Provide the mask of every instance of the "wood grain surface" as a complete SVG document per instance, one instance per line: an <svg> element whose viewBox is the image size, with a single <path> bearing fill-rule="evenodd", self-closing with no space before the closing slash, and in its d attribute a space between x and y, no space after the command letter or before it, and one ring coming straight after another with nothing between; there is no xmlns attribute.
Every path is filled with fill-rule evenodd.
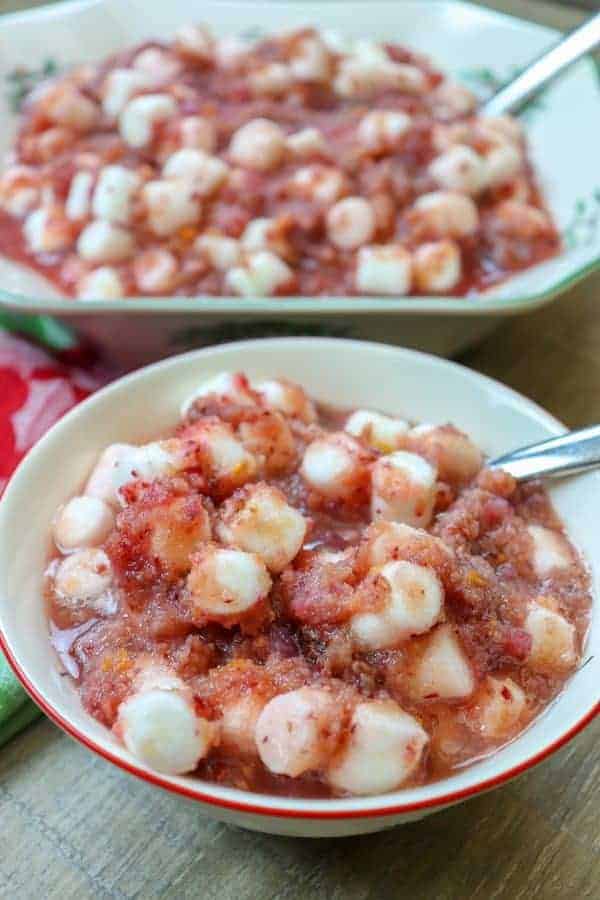
<svg viewBox="0 0 600 900"><path fill-rule="evenodd" d="M91 898L201 898L205 900L383 900L406 897L412 900L498 900L570 900L574 898L600 898L600 720L596 722L551 759L505 787L418 822L375 835L349 839L314 841L263 836L218 824L200 816L195 806L130 778L69 739L44 719L7 745L0 754L0 898L54 898L84 900ZM536 400L571 427L600 421L600 274L571 291L565 298L530 316L508 320L489 340L464 355L461 362L499 379ZM536 3L496 2L496 6L554 25L567 27L579 20L576 13ZM35 4L0 0L0 11Z"/></svg>

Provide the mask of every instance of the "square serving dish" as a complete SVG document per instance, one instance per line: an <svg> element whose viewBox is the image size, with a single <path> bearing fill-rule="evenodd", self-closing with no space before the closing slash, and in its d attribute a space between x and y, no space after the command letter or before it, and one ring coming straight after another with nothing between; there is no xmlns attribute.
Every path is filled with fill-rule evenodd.
<svg viewBox="0 0 600 900"><path fill-rule="evenodd" d="M193 347L239 337L266 334L322 334L383 339L449 356L489 332L503 316L525 312L543 305L600 266L600 184L590 123L597 119L600 99L600 78L592 59L584 59L530 105L523 116L532 156L546 200L564 238L564 253L483 293L466 297L343 298L303 297L252 300L226 297L144 298L96 303L62 298L46 281L0 256L0 307L13 311L53 315L105 347L119 361L131 365ZM558 39L558 32L489 10L450 0L406 0L402 3L386 2L205 2L146 0L84 0L2 17L0 31L0 154L8 150L18 122L13 101L24 83L14 70L51 71L89 60L97 60L118 49L157 35L167 37L188 20L205 20L216 33L267 33L309 24L357 37L396 41L430 55L437 65L485 97Z"/></svg>

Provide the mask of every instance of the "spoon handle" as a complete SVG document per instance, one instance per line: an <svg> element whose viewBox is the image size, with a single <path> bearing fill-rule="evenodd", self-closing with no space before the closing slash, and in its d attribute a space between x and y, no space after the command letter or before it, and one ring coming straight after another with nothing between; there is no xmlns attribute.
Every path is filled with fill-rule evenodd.
<svg viewBox="0 0 600 900"><path fill-rule="evenodd" d="M595 425L535 444L509 453L489 461L487 466L493 469L501 469L507 472L520 482L539 477L561 477L600 466L600 425Z"/></svg>
<svg viewBox="0 0 600 900"><path fill-rule="evenodd" d="M510 112L515 112L535 93L565 68L596 47L600 44L600 13L596 13L551 49L529 65L522 73L481 106L480 113L489 116L495 116Z"/></svg>

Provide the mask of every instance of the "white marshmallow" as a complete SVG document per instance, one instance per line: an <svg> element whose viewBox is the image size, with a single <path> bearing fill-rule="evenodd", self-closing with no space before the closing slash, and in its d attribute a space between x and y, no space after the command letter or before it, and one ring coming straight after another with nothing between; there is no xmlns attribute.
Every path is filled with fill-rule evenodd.
<svg viewBox="0 0 600 900"><path fill-rule="evenodd" d="M363 473L363 466L351 438L345 441L342 435L332 435L314 441L306 448L300 469L301 476L313 490L327 498L341 500L345 499L354 493Z"/></svg>
<svg viewBox="0 0 600 900"><path fill-rule="evenodd" d="M0 176L0 207L13 216L22 218L39 204L40 192L39 175L35 169L21 165L13 165L6 169Z"/></svg>
<svg viewBox="0 0 600 900"><path fill-rule="evenodd" d="M156 80L146 72L132 69L114 69L108 75L103 86L103 100L102 104L105 115L112 119L118 117L130 99L138 92L152 87Z"/></svg>
<svg viewBox="0 0 600 900"><path fill-rule="evenodd" d="M326 153L327 146L322 132L315 128L310 127L301 130L292 134L288 137L286 142L288 150L296 157L300 159L307 157Z"/></svg>
<svg viewBox="0 0 600 900"><path fill-rule="evenodd" d="M370 241L375 231L376 223L374 210L369 202L362 197L348 197L337 202L328 212L326 223L329 238L334 245L341 249L354 249Z"/></svg>
<svg viewBox="0 0 600 900"><path fill-rule="evenodd" d="M215 58L219 67L228 70L234 70L243 67L248 58L250 50L250 44L238 36L232 35L216 40L214 47Z"/></svg>
<svg viewBox="0 0 600 900"><path fill-rule="evenodd" d="M94 177L91 172L81 171L76 173L72 179L69 187L69 191L65 205L65 211L68 218L75 221L83 219L89 215L90 209L92 189Z"/></svg>
<svg viewBox="0 0 600 900"><path fill-rule="evenodd" d="M397 788L406 781L419 765L425 747L428 742L428 735L416 718L403 711L394 701L366 701L359 704L354 711L347 742L327 770L328 781L338 791L358 795L378 794Z"/></svg>
<svg viewBox="0 0 600 900"><path fill-rule="evenodd" d="M289 250L289 245L281 233L276 219L259 217L250 221L244 230L240 240L243 250L250 252L262 250L270 250L279 255L284 256Z"/></svg>
<svg viewBox="0 0 600 900"><path fill-rule="evenodd" d="M291 73L296 80L307 82L323 82L328 80L330 73L330 55L326 46L318 37L307 36L294 46L290 66Z"/></svg>
<svg viewBox="0 0 600 900"><path fill-rule="evenodd" d="M279 288L289 282L294 274L288 265L274 253L265 250L249 254L244 266L236 267L228 271L226 277L226 285L235 295L252 297L271 295Z"/></svg>
<svg viewBox="0 0 600 900"><path fill-rule="evenodd" d="M53 523L53 536L56 545L61 552L65 553L80 549L98 546L102 544L114 526L114 514L112 508L102 500L91 496L76 496L67 502L58 512Z"/></svg>
<svg viewBox="0 0 600 900"><path fill-rule="evenodd" d="M142 189L141 193L147 212L149 226L154 233L162 238L171 235L184 226L198 223L202 213L202 204L198 198L195 183L182 179L172 179L170 180L158 180L147 182Z"/></svg>
<svg viewBox="0 0 600 900"><path fill-rule="evenodd" d="M276 123L264 118L257 118L240 127L233 135L229 147L229 152L232 159L235 163L241 166L262 171L266 171L277 167L282 161L286 145L285 133Z"/></svg>
<svg viewBox="0 0 600 900"><path fill-rule="evenodd" d="M124 444L113 444L105 449L90 476L85 488L85 495L98 498L113 506L121 505L120 488L136 479L151 481L163 475L173 474L177 468L177 462L167 442L154 442L140 447Z"/></svg>
<svg viewBox="0 0 600 900"><path fill-rule="evenodd" d="M361 439L381 452L388 453L396 449L401 438L407 433L409 426L405 421L367 410L356 410L347 420L344 427L345 431L354 436Z"/></svg>
<svg viewBox="0 0 600 900"><path fill-rule="evenodd" d="M360 141L368 150L379 151L389 147L394 147L411 129L413 122L411 117L402 111L386 110L376 110L369 113L360 121L357 132Z"/></svg>
<svg viewBox="0 0 600 900"><path fill-rule="evenodd" d="M264 65L252 72L249 77L249 84L253 93L258 96L267 96L278 97L286 93L292 86L294 82L294 77L290 67L280 62L273 62Z"/></svg>
<svg viewBox="0 0 600 900"><path fill-rule="evenodd" d="M456 243L449 239L419 245L415 251L413 257L413 268L416 286L421 292L442 293L453 290L459 282L462 276L462 263L460 249Z"/></svg>
<svg viewBox="0 0 600 900"><path fill-rule="evenodd" d="M526 698L522 689L511 678L499 678L488 676L485 681L480 694L477 698L475 722L480 732L485 738L497 740L509 737L515 730L518 723L526 708Z"/></svg>
<svg viewBox="0 0 600 900"><path fill-rule="evenodd" d="M308 424L313 423L317 417L315 406L301 386L286 380L268 379L252 383L252 387L261 397L264 403L269 407L275 409L292 418L298 418Z"/></svg>
<svg viewBox="0 0 600 900"><path fill-rule="evenodd" d="M412 257L408 250L396 244L362 247L359 251L357 259L356 278L356 286L359 291L370 294L377 294L401 296L405 295L411 290L412 276Z"/></svg>
<svg viewBox="0 0 600 900"><path fill-rule="evenodd" d="M485 181L486 187L498 187L511 180L521 173L523 166L522 156L518 148L509 143L504 143L490 149L485 155Z"/></svg>
<svg viewBox="0 0 600 900"><path fill-rule="evenodd" d="M374 519L381 518L404 523L418 527L426 527L431 520L436 496L436 471L424 458L401 450L378 459L372 470L372 497L371 512Z"/></svg>
<svg viewBox="0 0 600 900"><path fill-rule="evenodd" d="M106 221L96 220L86 226L80 234L77 243L77 252L81 258L92 263L119 262L132 256L135 249L135 243L133 235L128 230Z"/></svg>
<svg viewBox="0 0 600 900"><path fill-rule="evenodd" d="M574 626L561 615L535 602L530 605L525 624L526 629L532 637L532 647L527 662L530 668L541 673L548 674L565 671L574 667L577 661L576 640L576 632Z"/></svg>
<svg viewBox="0 0 600 900"><path fill-rule="evenodd" d="M386 89L395 90L417 95L423 93L427 86L427 81L422 71L415 66L392 62L386 54L384 58L375 57L371 59L355 55L341 60L333 84L335 92L342 97L367 99L377 92Z"/></svg>
<svg viewBox="0 0 600 900"><path fill-rule="evenodd" d="M227 398L240 405L253 406L256 399L246 390L244 382L236 375L230 372L221 372L198 385L190 397L185 400L181 408L181 417L185 417L196 400L214 394L218 396Z"/></svg>
<svg viewBox="0 0 600 900"><path fill-rule="evenodd" d="M147 94L128 101L119 116L119 129L121 137L130 147L141 148L148 144L152 138L154 125L172 117L177 113L177 105L173 97L167 94Z"/></svg>
<svg viewBox="0 0 600 900"><path fill-rule="evenodd" d="M143 50L136 55L132 64L135 70L147 73L153 80L155 84L163 84L176 78L181 72L181 63L174 55L167 50L159 47L150 47Z"/></svg>
<svg viewBox="0 0 600 900"><path fill-rule="evenodd" d="M146 250L136 258L134 265L134 273L137 287L141 292L152 294L169 293L176 285L179 264L175 256L168 250L158 248Z"/></svg>
<svg viewBox="0 0 600 900"><path fill-rule="evenodd" d="M277 489L267 484L262 483L250 487L241 504L236 502L232 513L222 512L222 519L217 528L218 536L223 543L235 546L245 551L259 555L271 572L279 573L292 561L302 547L307 527L307 523L302 514L287 503L284 495Z"/></svg>
<svg viewBox="0 0 600 900"><path fill-rule="evenodd" d="M467 435L452 426L437 426L424 423L411 429L408 435L410 448L434 460L437 467L439 480L453 483L465 483L471 481L483 465L483 457L481 451Z"/></svg>
<svg viewBox="0 0 600 900"><path fill-rule="evenodd" d="M214 40L208 28L203 25L186 24L178 29L175 36L175 44L178 50L197 61L204 62L209 62L213 57Z"/></svg>
<svg viewBox="0 0 600 900"><path fill-rule="evenodd" d="M78 131L85 132L91 130L98 121L100 109L95 102L81 92L74 84L63 82L49 88L43 97L42 104L46 117L55 124Z"/></svg>
<svg viewBox="0 0 600 900"><path fill-rule="evenodd" d="M364 613L353 616L351 623L352 634L359 645L370 650L393 648L415 634L421 634L429 630L438 620L442 610L444 595L443 588L435 572L431 569L405 561L395 561L385 564L378 574L385 583L387 593L385 607L375 612Z"/></svg>
<svg viewBox="0 0 600 900"><path fill-rule="evenodd" d="M539 525L531 524L526 528L533 543L533 552L532 563L536 574L541 578L547 577L552 571L563 569L571 565L573 561L572 553L564 536L557 532Z"/></svg>
<svg viewBox="0 0 600 900"><path fill-rule="evenodd" d="M410 692L417 700L436 699L461 699L471 695L475 686L474 676L468 660L451 625L439 625L429 639L425 649L409 679Z"/></svg>
<svg viewBox="0 0 600 900"><path fill-rule="evenodd" d="M256 747L263 763L271 772L296 777L308 771L319 769L326 761L330 744L327 739L336 715L335 699L323 689L304 687L277 696L267 703L257 720L255 732Z"/></svg>
<svg viewBox="0 0 600 900"><path fill-rule="evenodd" d="M289 183L289 190L294 195L304 197L326 205L332 204L346 193L347 181L342 171L334 167L318 164L300 167L293 175Z"/></svg>
<svg viewBox="0 0 600 900"><path fill-rule="evenodd" d="M67 248L72 244L73 238L66 219L63 220L62 211L49 207L42 207L29 213L23 224L23 232L29 248L33 253L49 253L58 252Z"/></svg>
<svg viewBox="0 0 600 900"><path fill-rule="evenodd" d="M433 107L437 114L447 118L465 115L474 110L477 103L477 99L473 93L463 85L447 78L432 92L431 96Z"/></svg>
<svg viewBox="0 0 600 900"><path fill-rule="evenodd" d="M236 239L215 233L206 232L197 238L194 244L194 249L198 252L216 269L220 271L225 271L236 266L241 261L241 250L240 243Z"/></svg>
<svg viewBox="0 0 600 900"><path fill-rule="evenodd" d="M193 182L196 192L203 197L212 195L224 182L230 170L227 164L217 157L211 156L198 149L188 148L182 148L167 158L163 168L163 177L172 178Z"/></svg>
<svg viewBox="0 0 600 900"><path fill-rule="evenodd" d="M417 529L402 523L383 521L379 521L374 533L369 538L366 548L368 552L368 561L371 567L381 566L390 561L402 556L413 548L435 554L438 558L443 555L451 559L453 555L452 551L438 538L421 529Z"/></svg>
<svg viewBox="0 0 600 900"><path fill-rule="evenodd" d="M486 178L486 169L485 160L469 146L459 144L450 148L433 160L429 166L429 173L442 188L451 191L456 191L470 195L475 195L481 192L485 186Z"/></svg>
<svg viewBox="0 0 600 900"><path fill-rule="evenodd" d="M197 432L195 439L201 443L206 456L206 461L213 477L231 479L237 484L242 484L255 474L257 466L255 458L243 446L235 437L233 431L225 422L205 422L201 433Z"/></svg>
<svg viewBox="0 0 600 900"><path fill-rule="evenodd" d="M255 730L257 721L265 704L263 699L249 693L243 695L233 702L228 704L223 708L220 722L221 746L225 749L246 756L257 756L257 749L255 741Z"/></svg>
<svg viewBox="0 0 600 900"><path fill-rule="evenodd" d="M132 215L134 198L141 185L141 179L135 172L120 165L108 165L101 170L92 200L92 209L96 218L119 224L128 224Z"/></svg>
<svg viewBox="0 0 600 900"><path fill-rule="evenodd" d="M209 548L194 562L187 580L189 599L195 613L206 619L226 617L227 621L238 617L247 612L260 601L268 596L271 586L271 580L263 561L256 555L232 549Z"/></svg>
<svg viewBox="0 0 600 900"><path fill-rule="evenodd" d="M79 550L62 559L56 569L54 580L54 589L59 602L76 610L87 609L108 613L114 610L114 601L111 595L111 590L113 583L113 573L110 560L103 550L87 548Z"/></svg>
<svg viewBox="0 0 600 900"><path fill-rule="evenodd" d="M205 719L196 715L190 700L177 690L166 690L154 689L136 693L123 702L119 709L117 728L128 750L145 765L154 770L168 774L182 774L194 770L201 759L207 755L214 740L214 726Z"/></svg>
<svg viewBox="0 0 600 900"><path fill-rule="evenodd" d="M215 125L213 119L201 116L196 115L184 117L180 122L179 129L181 143L184 148L190 148L203 151L208 154L213 153L217 145L217 134Z"/></svg>
<svg viewBox="0 0 600 900"><path fill-rule="evenodd" d="M122 299L125 293L125 288L121 278L117 270L109 266L103 266L93 270L84 276L78 283L77 294L80 299L89 300L107 300Z"/></svg>
<svg viewBox="0 0 600 900"><path fill-rule="evenodd" d="M436 191L419 196L414 205L411 215L421 221L437 237L464 237L475 233L479 224L479 214L476 206L470 197L451 191Z"/></svg>

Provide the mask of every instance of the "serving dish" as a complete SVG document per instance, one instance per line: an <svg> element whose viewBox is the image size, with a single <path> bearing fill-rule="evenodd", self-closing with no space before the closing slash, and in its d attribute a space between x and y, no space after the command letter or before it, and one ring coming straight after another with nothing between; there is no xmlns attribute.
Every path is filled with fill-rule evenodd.
<svg viewBox="0 0 600 900"><path fill-rule="evenodd" d="M467 432L491 455L560 433L563 426L536 405L499 384L456 365L422 354L375 344L325 339L281 339L237 343L176 357L126 377L93 396L55 426L23 462L8 487L0 507L0 642L20 679L48 715L66 731L99 754L146 781L198 802L201 810L227 822L273 833L309 836L347 835L373 831L410 821L495 786L528 769L570 739L593 718L598 709L598 657L600 634L597 609L593 613L585 663L573 677L564 692L527 731L500 751L441 782L365 799L312 800L268 797L179 776L158 776L133 759L117 742L113 735L83 712L76 691L58 674L48 640L46 613L40 601L42 574L49 550L50 522L57 506L77 490L96 458L98 447L121 441L141 442L176 424L179 406L198 382L220 371L243 367L252 378L277 372L303 384L319 399L373 407L435 422L451 420ZM573 542L589 561L595 597L600 576L600 560L593 536L600 476L593 472L552 487L551 496ZM64 466L67 451L72 463Z"/></svg>
<svg viewBox="0 0 600 900"><path fill-rule="evenodd" d="M593 144L585 138L598 103L598 81L592 62L584 59L530 107L524 119L533 157L550 210L563 233L565 252L559 257L511 279L489 292L469 299L434 297L406 298L243 300L226 298L144 299L88 305L62 299L41 279L0 258L0 303L14 311L51 313L109 349L115 359L130 365L199 345L263 334L328 334L345 337L362 336L423 348L441 354L451 354L488 333L506 315L522 313L546 303L597 267L600 255L599 201ZM276 31L312 22L322 28L340 30L352 37L384 38L393 35L406 44L431 55L444 69L484 94L507 79L556 40L557 32L470 5L440 0L426 5L420 0L403 3L301 3L269 4L267 20L264 3L205 3L199 13L217 33ZM0 138L0 151L8 146L17 120L9 104L28 81L18 67L38 72L82 61L82 45L88 59L98 59L111 51L157 34L172 35L178 26L195 16L185 0L168 4L132 2L124 5L115 0L85 0L61 8L49 7L4 18L0 40L0 80L7 86L0 101L0 114L8 126ZM40 55L38 38L40 27L44 32L44 52Z"/></svg>

